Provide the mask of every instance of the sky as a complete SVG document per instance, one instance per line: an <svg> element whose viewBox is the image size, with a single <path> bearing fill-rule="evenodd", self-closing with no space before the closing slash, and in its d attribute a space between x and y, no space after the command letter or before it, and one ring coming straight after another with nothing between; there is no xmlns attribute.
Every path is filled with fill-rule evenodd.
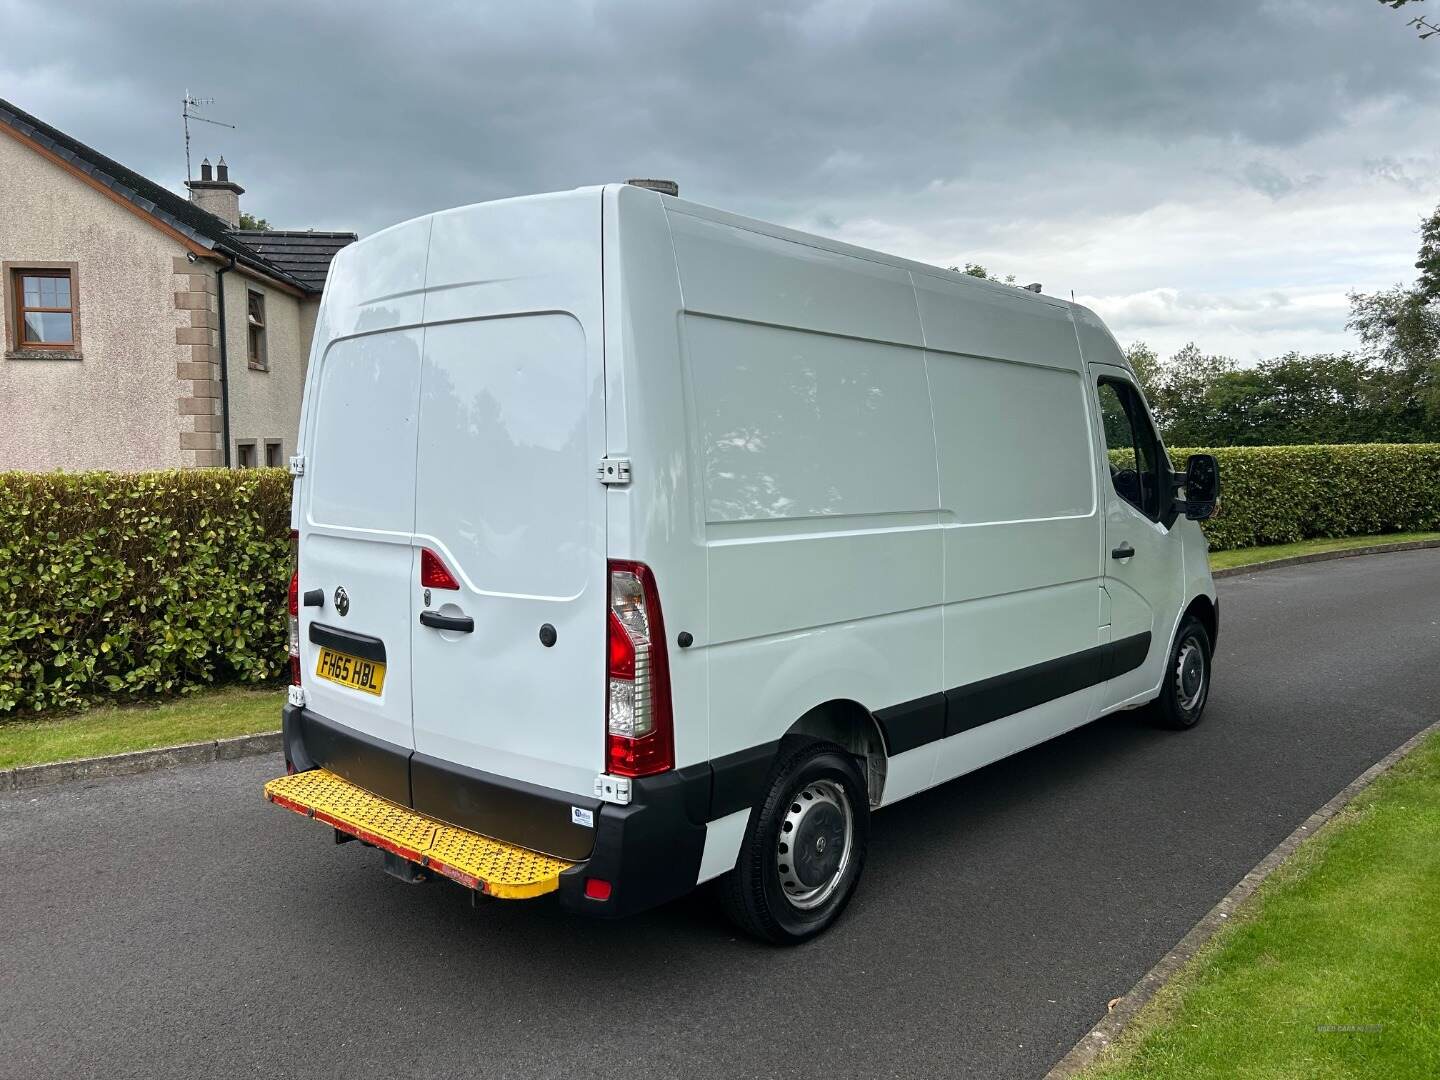
<svg viewBox="0 0 1440 1080"><path fill-rule="evenodd" d="M757 3L738 0L369 4L363 0L169 4L145 0L0 0L0 38L26 47L0 49L0 96L159 182L183 192L182 95L216 99L202 111L237 128L192 124L193 159L226 157L246 208L277 227L373 230L421 213L470 202L644 176L676 179L686 198L942 266L976 262L1097 309L1123 344L1143 339L1165 356L1188 342L1249 362L1286 353L1352 349L1346 294L1413 280L1418 221L1440 202L1440 38L1420 42L1404 22L1438 1L1394 11L1372 0L1087 0Z"/></svg>

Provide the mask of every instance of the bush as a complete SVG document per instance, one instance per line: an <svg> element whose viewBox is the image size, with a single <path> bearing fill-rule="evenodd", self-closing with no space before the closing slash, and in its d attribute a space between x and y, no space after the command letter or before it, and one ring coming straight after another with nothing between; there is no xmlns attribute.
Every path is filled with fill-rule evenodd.
<svg viewBox="0 0 1440 1080"><path fill-rule="evenodd" d="M282 614L289 577L290 477L279 469L73 474L0 473L0 714L80 705L99 696L137 699L226 682L260 682L278 677L286 663L286 621Z"/></svg>
<svg viewBox="0 0 1440 1080"><path fill-rule="evenodd" d="M1331 445L1168 449L1174 468L1181 471L1190 453L1213 453L1220 463L1221 511L1203 526L1212 551L1293 542L1305 539L1440 529L1440 444L1353 444Z"/></svg>

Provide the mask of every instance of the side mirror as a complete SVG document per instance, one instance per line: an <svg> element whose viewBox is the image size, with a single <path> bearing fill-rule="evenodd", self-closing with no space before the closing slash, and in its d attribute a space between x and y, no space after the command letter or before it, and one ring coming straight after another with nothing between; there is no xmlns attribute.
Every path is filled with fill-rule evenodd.
<svg viewBox="0 0 1440 1080"><path fill-rule="evenodd" d="M1215 515L1220 492L1220 479L1218 462L1213 454L1194 454L1189 457L1184 477L1185 498L1180 505L1189 520L1203 521Z"/></svg>

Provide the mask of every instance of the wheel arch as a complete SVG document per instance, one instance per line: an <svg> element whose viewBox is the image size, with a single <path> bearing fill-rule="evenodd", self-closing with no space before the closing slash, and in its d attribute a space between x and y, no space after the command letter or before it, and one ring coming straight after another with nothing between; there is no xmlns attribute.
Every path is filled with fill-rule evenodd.
<svg viewBox="0 0 1440 1080"><path fill-rule="evenodd" d="M864 761L868 798L872 808L878 806L882 798L887 772L888 758L882 732L872 713L865 706L852 699L840 698L826 701L811 708L792 724L782 738L787 739L803 738L835 743Z"/></svg>
<svg viewBox="0 0 1440 1080"><path fill-rule="evenodd" d="M1200 594L1190 601L1182 615L1181 624L1186 617L1193 616L1199 620L1205 628L1210 639L1211 651L1215 649L1218 638L1218 603L1206 594Z"/></svg>

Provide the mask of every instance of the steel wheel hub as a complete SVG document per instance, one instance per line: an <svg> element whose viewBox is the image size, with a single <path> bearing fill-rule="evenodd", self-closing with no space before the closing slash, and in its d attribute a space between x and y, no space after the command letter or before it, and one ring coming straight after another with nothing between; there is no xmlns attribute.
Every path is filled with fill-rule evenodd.
<svg viewBox="0 0 1440 1080"><path fill-rule="evenodd" d="M843 786L833 780L818 780L807 785L794 795L780 827L775 854L778 875L787 900L798 909L810 909L823 904L838 887L848 866L853 845L853 814Z"/></svg>
<svg viewBox="0 0 1440 1080"><path fill-rule="evenodd" d="M1195 639L1189 638L1183 644L1178 654L1175 673L1177 698L1181 709L1187 712L1195 708L1203 697L1206 685L1205 674L1205 659L1203 650Z"/></svg>

